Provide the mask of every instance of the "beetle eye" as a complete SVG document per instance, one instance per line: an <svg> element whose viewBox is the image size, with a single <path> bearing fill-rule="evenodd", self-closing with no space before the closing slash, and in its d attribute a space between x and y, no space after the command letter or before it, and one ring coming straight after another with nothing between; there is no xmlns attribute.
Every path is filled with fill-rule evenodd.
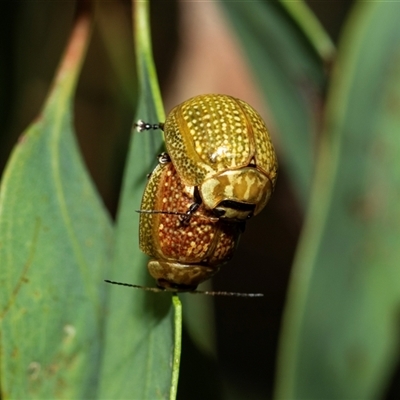
<svg viewBox="0 0 400 400"><path fill-rule="evenodd" d="M224 216L226 212L226 210L219 208L215 208L213 211L214 215L219 218Z"/></svg>
<svg viewBox="0 0 400 400"><path fill-rule="evenodd" d="M255 208L255 205L253 204L244 203L236 201L230 200L225 200L219 203L219 207L230 208L231 208L238 211L246 211L253 212Z"/></svg>
<svg viewBox="0 0 400 400"><path fill-rule="evenodd" d="M252 217L254 214L255 204L249 204L230 200L226 200L219 203L218 206L213 211L216 216L225 220L237 221L243 221Z"/></svg>

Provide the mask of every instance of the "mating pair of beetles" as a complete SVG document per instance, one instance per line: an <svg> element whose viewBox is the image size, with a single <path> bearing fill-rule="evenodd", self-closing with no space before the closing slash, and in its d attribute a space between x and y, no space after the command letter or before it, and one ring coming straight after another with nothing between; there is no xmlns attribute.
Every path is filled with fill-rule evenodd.
<svg viewBox="0 0 400 400"><path fill-rule="evenodd" d="M141 250L152 258L148 264L148 270L156 280L158 288L153 291L196 292L197 285L210 278L232 257L240 236L244 229L246 220L257 214L265 207L274 189L277 176L277 158L266 126L259 114L247 103L231 96L210 94L197 96L177 106L169 113L164 124L151 124L140 121L136 124L138 131L160 129L164 131L167 152L159 156L159 163L150 176L141 202L139 236ZM215 292L221 294L242 295L239 293Z"/></svg>

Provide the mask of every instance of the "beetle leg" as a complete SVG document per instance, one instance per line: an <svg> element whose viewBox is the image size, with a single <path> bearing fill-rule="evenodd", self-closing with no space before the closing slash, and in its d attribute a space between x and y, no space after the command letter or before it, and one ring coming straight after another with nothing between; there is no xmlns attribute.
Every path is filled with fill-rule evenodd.
<svg viewBox="0 0 400 400"><path fill-rule="evenodd" d="M196 203L196 202L190 205L186 213L180 217L179 218L180 221L183 225L187 226L189 223L193 214L195 213L200 206L200 203Z"/></svg>
<svg viewBox="0 0 400 400"><path fill-rule="evenodd" d="M145 122L141 120L138 120L136 124L135 122L135 126L138 132L142 132L146 130L150 130L152 129L154 130L159 129L164 130L164 123L158 123L152 124Z"/></svg>
<svg viewBox="0 0 400 400"><path fill-rule="evenodd" d="M242 222L238 222L239 230L240 228L241 233L244 233L245 231L246 226L246 222L244 221L240 221Z"/></svg>
<svg viewBox="0 0 400 400"><path fill-rule="evenodd" d="M171 160L171 159L168 153L164 152L159 155L158 156L158 160L160 164L166 164L172 161Z"/></svg>
<svg viewBox="0 0 400 400"><path fill-rule="evenodd" d="M180 218L181 223L184 225L188 225L190 221L193 214L195 213L202 203L202 200L199 191L197 187L194 187L193 195L194 197L193 202L189 207L185 214L181 217Z"/></svg>
<svg viewBox="0 0 400 400"><path fill-rule="evenodd" d="M171 159L168 153L164 152L157 156L159 164L161 164L163 165L168 163L171 162ZM151 175L152 177L152 172L151 172L146 175L147 179L150 179Z"/></svg>

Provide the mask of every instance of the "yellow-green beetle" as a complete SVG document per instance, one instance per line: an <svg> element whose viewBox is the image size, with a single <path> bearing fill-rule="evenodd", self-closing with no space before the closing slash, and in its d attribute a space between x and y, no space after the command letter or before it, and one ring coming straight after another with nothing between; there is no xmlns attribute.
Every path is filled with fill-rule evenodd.
<svg viewBox="0 0 400 400"><path fill-rule="evenodd" d="M205 208L204 204L200 204L193 210L193 195L188 191L167 154L163 153L159 157L159 164L150 175L143 195L140 212L139 235L139 244L142 251L151 257L147 265L150 275L156 279L157 287L147 287L139 285L106 280L106 282L155 292L170 291L241 297L262 297L262 293L248 293L217 291L200 291L196 289L199 284L209 279L219 271L220 267L232 258L245 224L243 221L234 222L215 217L212 211ZM191 221L184 219L191 212Z"/></svg>
<svg viewBox="0 0 400 400"><path fill-rule="evenodd" d="M165 123L152 125L139 120L137 124L139 131L160 128L164 130L167 151L180 177L185 185L198 193L202 204L220 218L241 221L259 213L266 205L274 189L278 166L275 151L265 124L260 116L252 107L242 100L226 95L209 94L194 97L173 108L167 117Z"/></svg>

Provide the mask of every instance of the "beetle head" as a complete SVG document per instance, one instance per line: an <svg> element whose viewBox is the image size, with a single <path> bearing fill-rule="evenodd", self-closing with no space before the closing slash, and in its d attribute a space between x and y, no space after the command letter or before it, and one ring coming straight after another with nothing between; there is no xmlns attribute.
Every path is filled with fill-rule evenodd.
<svg viewBox="0 0 400 400"><path fill-rule="evenodd" d="M236 170L228 170L204 180L199 190L203 202L207 208L213 210L214 214L222 219L241 221L245 220L259 213L266 205L272 193L272 185L267 176L255 168L251 167L247 167Z"/></svg>

